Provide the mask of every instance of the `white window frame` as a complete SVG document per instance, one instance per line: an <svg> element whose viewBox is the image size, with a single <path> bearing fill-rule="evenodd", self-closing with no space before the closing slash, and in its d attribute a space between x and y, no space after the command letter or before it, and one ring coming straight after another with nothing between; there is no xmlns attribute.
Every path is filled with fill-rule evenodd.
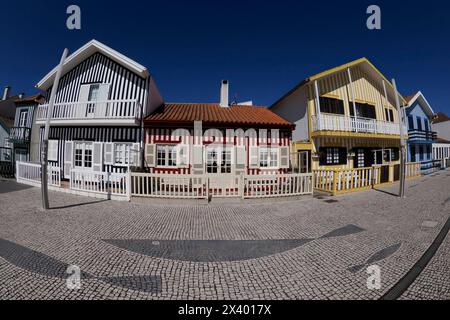
<svg viewBox="0 0 450 320"><path fill-rule="evenodd" d="M328 147L324 150L326 150L326 164L329 165L339 165L340 161L339 152L339 148L337 147Z"/></svg>
<svg viewBox="0 0 450 320"><path fill-rule="evenodd" d="M11 144L9 138L5 138L4 141L4 147L7 148L11 148Z"/></svg>
<svg viewBox="0 0 450 320"><path fill-rule="evenodd" d="M28 117L28 110L21 110L19 116L19 127L27 127Z"/></svg>
<svg viewBox="0 0 450 320"><path fill-rule="evenodd" d="M74 141L73 152L73 164L74 168L79 169L88 170L92 170L93 172L94 160L94 143L92 142L78 141ZM91 162L90 160L91 165L89 166L86 165L88 161L86 161L87 152L85 151L91 151ZM77 159L77 150L81 150L81 166L77 165L78 160Z"/></svg>
<svg viewBox="0 0 450 320"><path fill-rule="evenodd" d="M233 174L233 146L211 146L206 147L205 154L205 158L206 174ZM214 151L217 157L215 164L213 160L210 156ZM224 162L223 156L227 156L226 157ZM217 172L213 172L214 167Z"/></svg>
<svg viewBox="0 0 450 320"><path fill-rule="evenodd" d="M178 150L177 145L173 144L157 144L156 147L156 156L155 163L157 168L176 168L178 167L177 160ZM159 156L161 153L163 156L161 159ZM169 159L169 154L171 154L171 159ZM160 164L160 160L162 160L163 164Z"/></svg>
<svg viewBox="0 0 450 320"><path fill-rule="evenodd" d="M279 148L265 147L260 147L258 151L258 159L259 167L265 169L278 169L279 167L280 159ZM266 159L263 159L263 155L264 157ZM265 157L267 154L267 158Z"/></svg>
<svg viewBox="0 0 450 320"><path fill-rule="evenodd" d="M126 167L130 165L135 165L137 164L133 164L133 157L131 154L133 143L127 142L115 142L113 145L113 162L114 166L122 166ZM117 155L118 152L122 153L120 159L121 157L121 161L117 161L118 158Z"/></svg>

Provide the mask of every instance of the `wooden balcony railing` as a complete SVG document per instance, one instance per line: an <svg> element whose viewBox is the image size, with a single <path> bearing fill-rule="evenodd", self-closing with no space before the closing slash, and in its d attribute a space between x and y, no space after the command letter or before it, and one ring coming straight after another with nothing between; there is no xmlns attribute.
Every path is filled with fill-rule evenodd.
<svg viewBox="0 0 450 320"><path fill-rule="evenodd" d="M26 127L12 127L10 131L10 133L9 140L13 143L30 143L31 129Z"/></svg>
<svg viewBox="0 0 450 320"><path fill-rule="evenodd" d="M141 104L136 100L110 100L108 101L80 102L60 103L54 104L53 111L51 117L51 121L62 121L67 120L72 121L81 120L87 122L91 121L116 120L135 120L140 119L141 111ZM48 105L42 105L38 107L36 117L38 121L45 121L47 117Z"/></svg>
<svg viewBox="0 0 450 320"><path fill-rule="evenodd" d="M313 132L322 131L329 131L352 132L366 133L377 134L400 135L399 123L395 123L366 118L329 114L322 114L319 116L313 116L312 121Z"/></svg>
<svg viewBox="0 0 450 320"><path fill-rule="evenodd" d="M437 139L437 133L432 131L413 130L409 130L408 132L408 136L410 140L420 140L433 141Z"/></svg>

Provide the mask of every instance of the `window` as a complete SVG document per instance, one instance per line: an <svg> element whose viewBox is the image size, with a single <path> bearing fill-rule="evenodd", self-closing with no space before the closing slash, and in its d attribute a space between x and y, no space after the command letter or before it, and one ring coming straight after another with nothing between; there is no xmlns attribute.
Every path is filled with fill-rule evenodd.
<svg viewBox="0 0 450 320"><path fill-rule="evenodd" d="M260 148L259 151L259 163L261 168L277 168L278 166L278 149L274 148Z"/></svg>
<svg viewBox="0 0 450 320"><path fill-rule="evenodd" d="M410 130L414 130L415 128L414 123L414 119L410 114L408 117L408 125Z"/></svg>
<svg viewBox="0 0 450 320"><path fill-rule="evenodd" d="M128 165L132 162L130 150L132 145L129 143L115 143L114 146L114 163L117 165Z"/></svg>
<svg viewBox="0 0 450 320"><path fill-rule="evenodd" d="M340 114L343 115L345 114L344 109L344 104L342 100L324 97L320 97L320 111L324 113Z"/></svg>
<svg viewBox="0 0 450 320"><path fill-rule="evenodd" d="M331 147L327 147L325 148L320 148L319 151L320 158L319 161L319 165L343 165L347 164L347 149L345 148Z"/></svg>
<svg viewBox="0 0 450 320"><path fill-rule="evenodd" d="M390 122L394 122L394 114L393 110L389 108L385 108L385 117L386 121Z"/></svg>
<svg viewBox="0 0 450 320"><path fill-rule="evenodd" d="M209 146L206 150L206 165L207 173L219 173L226 174L232 172L232 149L228 147L213 147Z"/></svg>
<svg viewBox="0 0 450 320"><path fill-rule="evenodd" d="M88 101L90 102L94 102L98 100L98 96L100 85L98 84L91 84L89 88ZM87 114L93 114L95 111L95 103L88 103L86 111L87 109Z"/></svg>
<svg viewBox="0 0 450 320"><path fill-rule="evenodd" d="M27 127L28 117L28 111L22 111L20 112L19 121L19 127Z"/></svg>
<svg viewBox="0 0 450 320"><path fill-rule="evenodd" d="M424 150L423 145L419 145L419 161L423 161L424 159Z"/></svg>
<svg viewBox="0 0 450 320"><path fill-rule="evenodd" d="M74 165L77 168L92 168L93 152L93 144L90 142L75 142Z"/></svg>
<svg viewBox="0 0 450 320"><path fill-rule="evenodd" d="M375 107L374 105L361 103L355 102L357 117L376 119L376 114ZM350 106L350 116L354 116L353 102L349 102Z"/></svg>
<svg viewBox="0 0 450 320"><path fill-rule="evenodd" d="M357 161L357 168L363 168L365 165L365 150L363 149L357 149L356 153Z"/></svg>
<svg viewBox="0 0 450 320"><path fill-rule="evenodd" d="M421 117L417 116L417 128L420 132L421 131L423 130L422 125L422 121Z"/></svg>
<svg viewBox="0 0 450 320"><path fill-rule="evenodd" d="M429 126L429 121L426 119L424 119L425 129L426 132L429 132L430 131Z"/></svg>
<svg viewBox="0 0 450 320"><path fill-rule="evenodd" d="M175 145L157 145L157 166L160 167L177 167L177 146Z"/></svg>
<svg viewBox="0 0 450 320"><path fill-rule="evenodd" d="M11 146L9 138L5 138L4 141L4 147L7 148L11 148Z"/></svg>

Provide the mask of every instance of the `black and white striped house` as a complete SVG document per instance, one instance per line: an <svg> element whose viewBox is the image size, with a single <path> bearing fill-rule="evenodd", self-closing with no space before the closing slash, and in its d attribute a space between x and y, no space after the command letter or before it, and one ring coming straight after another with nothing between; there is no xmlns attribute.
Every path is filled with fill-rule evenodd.
<svg viewBox="0 0 450 320"><path fill-rule="evenodd" d="M141 167L141 160L143 125L143 119L163 103L154 79L146 68L96 40L92 40L67 58L64 65L51 118L51 125L49 139L49 164L60 167L64 178L70 178L70 169L90 171L123 172L128 166ZM40 126L39 136L42 145L49 100L57 68L54 68L36 86L47 93L46 102L38 107L35 118L36 124Z"/></svg>

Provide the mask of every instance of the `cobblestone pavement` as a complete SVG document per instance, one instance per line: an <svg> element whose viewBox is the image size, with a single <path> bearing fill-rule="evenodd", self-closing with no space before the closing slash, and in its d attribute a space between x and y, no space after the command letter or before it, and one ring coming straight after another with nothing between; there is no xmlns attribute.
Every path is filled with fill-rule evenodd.
<svg viewBox="0 0 450 320"><path fill-rule="evenodd" d="M450 300L450 231L438 251L428 265L401 298L402 300L419 299L427 299Z"/></svg>
<svg viewBox="0 0 450 320"><path fill-rule="evenodd" d="M40 210L40 189L19 186L14 182L0 181L0 298L7 299L305 299L377 299L393 286L414 264L434 240L450 214L449 171L407 182L407 199L402 200L392 195L399 187L393 186L336 197L337 202L330 202L328 197L241 203L186 204L157 203L150 201L128 203L97 200L54 192L50 194L52 210L45 212ZM433 261L405 295L406 298L429 298L444 299L449 297L449 239ZM63 270L70 265L78 265L82 271L81 290L68 290ZM381 270L381 290L367 289L367 266L377 264Z"/></svg>

